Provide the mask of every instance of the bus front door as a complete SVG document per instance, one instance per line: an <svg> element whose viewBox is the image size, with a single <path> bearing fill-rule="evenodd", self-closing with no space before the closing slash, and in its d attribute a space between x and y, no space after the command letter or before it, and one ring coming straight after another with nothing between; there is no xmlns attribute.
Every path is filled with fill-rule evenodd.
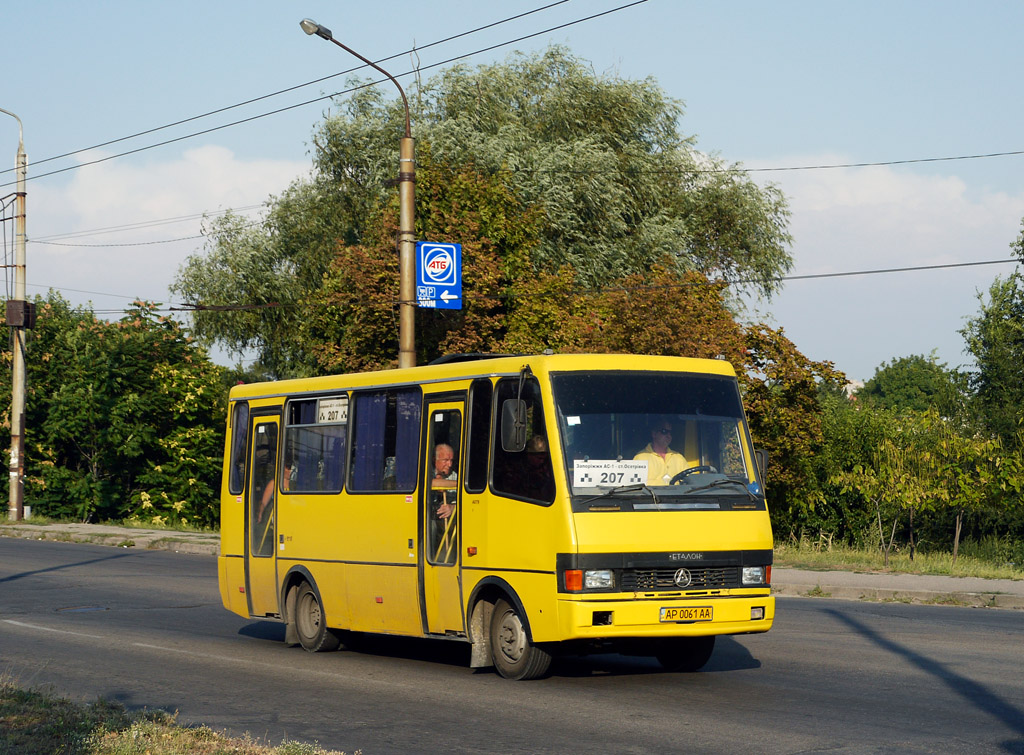
<svg viewBox="0 0 1024 755"><path fill-rule="evenodd" d="M427 406L428 426L425 463L426 477L421 504L423 528L421 536L422 598L427 632L433 634L462 633L464 629L459 569L460 565L461 517L460 472L464 402L433 402Z"/></svg>
<svg viewBox="0 0 1024 755"><path fill-rule="evenodd" d="M279 421L277 417L265 418L257 417L253 419L250 435L252 458L248 503L246 509L247 541L246 577L250 612L254 617L279 614L276 572L276 547L275 543L277 506L276 473L278 450Z"/></svg>

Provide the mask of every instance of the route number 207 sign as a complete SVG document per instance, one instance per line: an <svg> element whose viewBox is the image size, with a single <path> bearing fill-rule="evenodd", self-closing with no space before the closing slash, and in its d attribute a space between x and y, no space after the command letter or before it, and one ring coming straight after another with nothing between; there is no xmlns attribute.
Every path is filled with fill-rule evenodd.
<svg viewBox="0 0 1024 755"><path fill-rule="evenodd" d="M646 483L648 463L644 461L625 460L621 461L613 460L575 460L573 464L573 487L618 487Z"/></svg>

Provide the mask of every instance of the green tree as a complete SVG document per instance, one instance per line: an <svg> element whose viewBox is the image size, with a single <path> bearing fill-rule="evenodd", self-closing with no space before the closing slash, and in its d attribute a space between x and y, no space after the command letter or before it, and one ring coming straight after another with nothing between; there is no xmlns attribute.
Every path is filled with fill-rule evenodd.
<svg viewBox="0 0 1024 755"><path fill-rule="evenodd" d="M438 241L457 241L462 244L464 305L461 310L418 309L417 316L417 363L425 363L443 353L503 350L508 304L521 262L536 239L535 212L523 207L514 193L494 178L483 176L468 168L455 170L433 164L428 146L420 150L417 188L419 196L417 224L421 234ZM398 265L394 242L398 224L398 201L390 201L379 209L372 223L362 231L362 243L339 247L318 291L308 298L305 318L297 335L311 355L319 373L383 369L395 365L397 338L395 306L398 298Z"/></svg>
<svg viewBox="0 0 1024 755"><path fill-rule="evenodd" d="M976 412L982 424L988 431L1001 438L1008 448L1012 448L1024 417L1024 276L1017 271L1004 278L997 277L989 289L987 302L979 293L980 313L970 320L961 332L975 361L975 368L969 372L969 381L974 394Z"/></svg>
<svg viewBox="0 0 1024 755"><path fill-rule="evenodd" d="M855 490L867 500L873 509L877 525L880 547L884 554L884 563L887 568L899 523L904 512L910 516L910 554L912 560L916 546L913 533L913 514L934 506L943 491L934 478L934 460L926 439L927 427L920 416L914 413L890 414L889 421L883 425L884 438L864 462L854 465L852 470L838 472L833 480L846 491Z"/></svg>
<svg viewBox="0 0 1024 755"><path fill-rule="evenodd" d="M1001 445L998 440L959 433L950 424L932 416L930 420L938 426L938 440L935 451L935 479L942 492L940 497L952 508L955 518L953 538L953 564L957 559L965 514L976 513L984 507L992 505L998 496L998 487L1002 481L1000 472L1004 459Z"/></svg>
<svg viewBox="0 0 1024 755"><path fill-rule="evenodd" d="M913 355L896 359L877 368L874 375L857 393L858 398L883 408L921 412L934 408L945 417L960 416L965 397L961 394L958 374L937 361L936 355Z"/></svg>
<svg viewBox="0 0 1024 755"><path fill-rule="evenodd" d="M807 524L830 538L834 536L845 542L856 544L874 542L874 513L866 499L855 489L845 488L840 481L842 474L852 472L856 466L865 464L872 454L884 441L890 421L891 412L848 397L843 390L829 390L827 383L819 394L822 416L822 443L820 451L814 455L815 475L821 485L822 497Z"/></svg>
<svg viewBox="0 0 1024 755"><path fill-rule="evenodd" d="M665 264L673 271L749 286L769 296L791 264L786 201L775 187L761 187L717 158L701 155L677 129L682 110L653 82L598 75L561 47L534 56L515 55L505 63L476 68L453 66L412 96L413 121L419 149L417 237L443 232L445 221L430 216L446 203L432 201L442 176L475 176L476 189L506 193L499 206L518 206L526 221L521 227L513 214L505 218L505 240L478 235L460 223L458 238L430 238L482 245L495 260L478 259L481 278L524 281L537 276L545 286L596 288ZM347 355L309 354L309 345L295 338L326 275L332 299L319 298L320 304L345 310L320 317L332 321L334 331L363 334L357 313L343 301L368 291L358 272L339 272L339 263L363 263L394 247L387 235L394 190L385 184L395 171L402 113L398 101L386 101L377 90L363 90L348 101L340 114L327 118L314 136L314 173L271 202L265 222L249 229L236 217L213 224L208 255L195 255L180 272L174 291L204 308L194 313L194 331L207 343L219 342L232 350L258 349L262 365L276 376L310 373L325 363L352 362ZM395 299L382 271L373 285L384 290L373 322L395 329ZM441 325L453 316L429 314L424 321ZM478 231L497 224L481 210ZM486 338L486 328L476 336L453 339L452 345ZM505 294L525 295L533 282ZM530 336L512 322L510 335ZM448 204L450 220L461 216L454 205ZM456 332L470 325L472 317L456 323ZM247 308L226 311L225 304ZM380 364L377 356L362 363Z"/></svg>
<svg viewBox="0 0 1024 755"><path fill-rule="evenodd" d="M746 348L747 352L744 399L754 443L769 452L770 461L766 484L772 505L773 526L779 531L794 532L812 521L814 509L823 502L823 492L814 461L824 447L823 412L818 397L821 385L845 385L845 376L829 362L813 362L799 352L783 332L759 324L746 329Z"/></svg>
<svg viewBox="0 0 1024 755"><path fill-rule="evenodd" d="M99 321L89 309L73 307L52 291L46 299L37 299L37 327L30 331L26 348L26 499L39 514L90 521L133 518L155 523L174 521L208 525L216 523L224 416L224 389L220 370L189 339L176 322L156 314L156 305L138 302L118 322Z"/></svg>

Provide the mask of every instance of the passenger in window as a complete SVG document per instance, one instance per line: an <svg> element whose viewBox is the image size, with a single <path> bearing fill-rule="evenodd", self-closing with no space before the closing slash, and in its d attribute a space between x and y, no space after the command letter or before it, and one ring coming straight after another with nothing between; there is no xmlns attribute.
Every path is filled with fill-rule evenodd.
<svg viewBox="0 0 1024 755"><path fill-rule="evenodd" d="M298 471L291 450L286 454L286 458L282 472L281 485L281 491L287 491L293 490Z"/></svg>
<svg viewBox="0 0 1024 755"><path fill-rule="evenodd" d="M549 501L554 499L554 480L547 439L542 435L534 435L528 440L526 448L526 462L524 484L524 491L528 497L540 500Z"/></svg>
<svg viewBox="0 0 1024 755"><path fill-rule="evenodd" d="M433 480L438 481L457 481L457 471L453 468L455 459L454 450L449 444L441 443L435 447L434 458L434 471ZM451 516L454 511L454 504L447 501L447 493L442 493L437 495L438 505L436 511L437 519L444 520ZM455 487L442 484L439 485L435 483L432 487Z"/></svg>
<svg viewBox="0 0 1024 755"><path fill-rule="evenodd" d="M673 477L689 466L684 456L670 447L673 429L672 423L667 418L660 418L651 425L651 442L641 451L634 456L634 460L642 460L648 462L648 485L666 485L670 483Z"/></svg>
<svg viewBox="0 0 1024 755"><path fill-rule="evenodd" d="M270 555L273 551L273 525L275 487L274 472L274 449L269 441L257 444L255 453L254 474L254 488L258 496L254 503L256 520L253 527L253 552L258 555Z"/></svg>
<svg viewBox="0 0 1024 755"><path fill-rule="evenodd" d="M438 563L452 563L455 555L454 543L457 523L454 517L455 509L457 477L454 449L448 444L440 443L435 446L432 478L430 484L432 490L431 499L434 516L430 524L430 552L434 561Z"/></svg>

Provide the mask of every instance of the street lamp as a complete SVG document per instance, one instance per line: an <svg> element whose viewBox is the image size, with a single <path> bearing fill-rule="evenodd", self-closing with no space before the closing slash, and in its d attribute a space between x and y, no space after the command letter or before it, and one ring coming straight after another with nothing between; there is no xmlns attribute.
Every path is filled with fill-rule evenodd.
<svg viewBox="0 0 1024 755"><path fill-rule="evenodd" d="M400 368L416 366L415 341L415 239L414 234L415 200L414 192L415 176L415 162L414 141L411 134L410 111L406 94L397 80L386 71L371 61L335 39L329 29L309 19L303 19L299 24L306 34L318 36L335 44L381 73L393 82L399 91L403 102L405 118L405 131L400 143L400 163L398 177L400 208L399 239L399 347L398 364Z"/></svg>
<svg viewBox="0 0 1024 755"><path fill-rule="evenodd" d="M9 462L9 520L17 521L23 518L24 508L24 424L25 402L25 328L32 325L32 305L26 301L26 169L27 163L23 142L23 130L20 118L12 112L0 108L0 112L15 118L19 127L19 145L16 158L15 247L15 289L14 298L7 301L6 320L12 331L12 363L11 444Z"/></svg>

